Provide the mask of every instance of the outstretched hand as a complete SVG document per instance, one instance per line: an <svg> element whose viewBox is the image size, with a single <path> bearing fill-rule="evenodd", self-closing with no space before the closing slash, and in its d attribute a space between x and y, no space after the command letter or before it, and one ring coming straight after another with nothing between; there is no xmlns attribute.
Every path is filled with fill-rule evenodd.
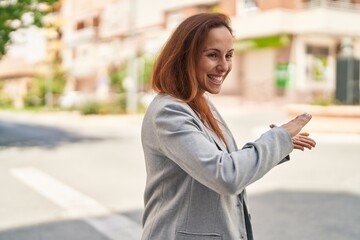
<svg viewBox="0 0 360 240"><path fill-rule="evenodd" d="M299 150L304 151L305 149L306 148L310 150L316 146L316 141L309 137L310 134L306 132L301 132L292 138L293 146L294 144L294 149L298 149Z"/></svg>
<svg viewBox="0 0 360 240"><path fill-rule="evenodd" d="M294 147L294 149L298 149L299 150L304 151L305 149L306 148L310 150L316 146L316 141L309 137L310 134L306 132L300 132L305 125L311 120L312 116L307 113L305 113L298 116L292 120L280 126L284 128L285 128L291 136ZM275 124L271 124L270 127L271 128L277 127Z"/></svg>

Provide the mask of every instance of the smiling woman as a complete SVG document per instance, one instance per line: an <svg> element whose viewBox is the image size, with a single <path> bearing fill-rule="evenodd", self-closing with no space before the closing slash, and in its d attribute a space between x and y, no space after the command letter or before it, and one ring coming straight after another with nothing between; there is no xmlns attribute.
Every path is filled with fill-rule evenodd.
<svg viewBox="0 0 360 240"><path fill-rule="evenodd" d="M212 73L212 85L216 85L215 92L210 93L218 93L220 90L220 82L222 83L227 74L231 69L231 60L227 61L228 69L225 74L223 69L219 72L217 69L223 65L224 56L229 60L230 52L232 53L232 30L230 26L230 20L226 15L220 14L199 14L189 18L180 24L171 37L161 53L155 64L153 73L152 82L153 89L158 92L168 94L187 103L199 116L203 122L211 127L211 128L222 141L226 140L208 104L203 95L209 86L206 82L210 82L208 75L211 68L215 68L217 76ZM220 81L219 75L222 79Z"/></svg>
<svg viewBox="0 0 360 240"><path fill-rule="evenodd" d="M205 93L218 94L232 66L233 38L229 19L226 15L218 13L202 13L188 18L182 22L174 32L164 47L155 64L152 79L153 89L158 93L149 106L143 120L141 136L146 165L147 179L144 196L145 204L143 219L144 229L142 239L206 240L253 239L252 229L247 206L246 187L260 178L278 164L289 159L288 156L293 149L313 148L316 142L310 138L308 133L300 133L301 129L310 121L311 115L303 114L291 121L278 127L274 125L257 140L246 144L242 149L238 148L232 135L224 120L209 99L205 97Z"/></svg>
<svg viewBox="0 0 360 240"><path fill-rule="evenodd" d="M232 65L233 45L233 38L229 30L225 27L219 27L210 30L206 39L203 45L203 49L200 55L198 63L197 68L196 68L198 81L201 88L203 90L210 93L215 94L219 93L223 82L226 77L231 70Z"/></svg>

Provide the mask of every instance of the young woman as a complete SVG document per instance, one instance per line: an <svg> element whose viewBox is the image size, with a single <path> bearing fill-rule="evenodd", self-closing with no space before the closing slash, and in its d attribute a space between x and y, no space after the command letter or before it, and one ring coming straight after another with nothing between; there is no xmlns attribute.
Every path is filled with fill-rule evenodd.
<svg viewBox="0 0 360 240"><path fill-rule="evenodd" d="M154 67L152 82L153 89L159 93L148 108L143 120L142 133L142 141L146 164L147 180L144 197L145 207L143 218L144 229L142 240L216 240L253 239L250 220L247 207L245 188L263 176L279 163L286 159L293 149L314 148L315 142L305 133L300 133L301 129L310 121L311 116L306 113L279 127L273 126L258 139L238 149L233 137L221 116L204 93L217 94L231 69L233 51L233 37L227 16L216 13L204 13L190 17L182 22L174 32L160 54Z"/></svg>

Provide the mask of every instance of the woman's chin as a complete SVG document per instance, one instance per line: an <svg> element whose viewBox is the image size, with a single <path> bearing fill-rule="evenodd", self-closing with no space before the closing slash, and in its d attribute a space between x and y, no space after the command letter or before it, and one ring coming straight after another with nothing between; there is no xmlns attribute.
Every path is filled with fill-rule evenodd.
<svg viewBox="0 0 360 240"><path fill-rule="evenodd" d="M210 90L208 92L212 94L219 94L221 90L221 87L217 87L217 88L208 89Z"/></svg>

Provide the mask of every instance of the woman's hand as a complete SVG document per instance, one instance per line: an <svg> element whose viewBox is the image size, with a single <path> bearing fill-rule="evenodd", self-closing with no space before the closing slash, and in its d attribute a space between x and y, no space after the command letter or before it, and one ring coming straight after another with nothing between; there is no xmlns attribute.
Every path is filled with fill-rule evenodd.
<svg viewBox="0 0 360 240"><path fill-rule="evenodd" d="M316 141L309 137L310 134L306 132L303 132L298 134L294 137L292 137L292 141L294 146L294 149L298 149L299 150L304 151L305 149L306 148L310 150L316 146Z"/></svg>
<svg viewBox="0 0 360 240"><path fill-rule="evenodd" d="M285 124L281 125L281 127L285 128L289 133L292 139L293 145L294 145L294 149L297 149L302 151L306 148L310 150L316 146L316 141L309 137L310 134L306 132L300 132L305 125L311 120L312 116L308 113L304 113L304 114L298 116L292 120ZM278 127L274 124L270 124L270 128Z"/></svg>

